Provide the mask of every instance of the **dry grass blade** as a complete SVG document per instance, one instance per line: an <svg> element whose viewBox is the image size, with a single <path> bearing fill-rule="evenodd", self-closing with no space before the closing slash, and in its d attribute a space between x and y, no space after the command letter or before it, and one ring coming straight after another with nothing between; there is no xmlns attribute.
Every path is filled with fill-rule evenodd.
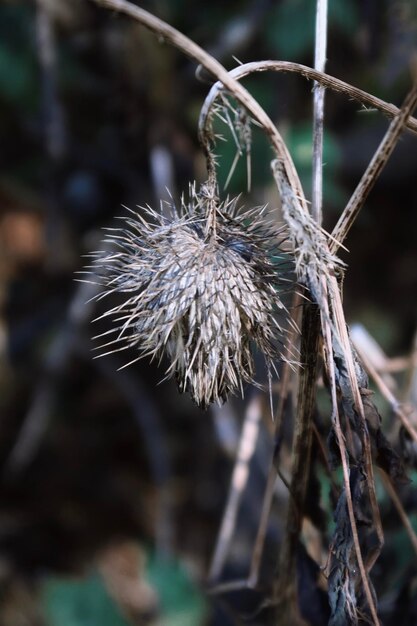
<svg viewBox="0 0 417 626"><path fill-rule="evenodd" d="M373 472L371 447L359 382L358 377L358 372L359 364L356 363L352 352L350 338L349 338L339 289L336 279L331 279L331 288L330 299L332 303L333 312L337 330L337 340L341 340L340 348L341 347L348 375L349 383L354 403L354 408L360 418L362 430L362 440L364 447L364 455L367 478L367 483L375 528L381 549L384 540L382 526L377 500ZM373 563L369 563L368 567L371 569Z"/></svg>
<svg viewBox="0 0 417 626"><path fill-rule="evenodd" d="M276 591L276 597L279 604L279 611L290 614L294 591L297 546L301 530L307 483L310 472L313 415L316 401L317 359L320 336L319 314L315 304L305 302L303 309L301 351L301 361L304 367L300 374L293 448L293 462L290 492L291 496L288 508L285 535L280 556L280 571ZM305 280L301 281L310 287L317 300L320 300L318 255L314 260L312 273L310 275L310 257L317 251L316 240L321 241L322 201L323 133L324 111L324 88L316 85L314 92L313 135L313 200L310 214L302 209L293 187L287 184L286 174L279 162L274 170L280 193L283 213L290 232L296 256L296 270L299 277L305 274ZM325 65L327 41L327 0L317 0L316 32L315 43L315 64L317 69L323 70ZM334 265L333 259L326 259L323 264L328 271L333 271Z"/></svg>
<svg viewBox="0 0 417 626"><path fill-rule="evenodd" d="M247 406L238 450L230 484L228 499L225 507L208 577L209 582L214 583L219 579L226 561L235 528L238 510L242 495L245 489L249 474L249 465L254 452L258 435L260 421L262 416L262 398L257 394Z"/></svg>
<svg viewBox="0 0 417 626"><path fill-rule="evenodd" d="M284 359L280 382L279 395L279 400L274 420L275 425L274 430L274 451L269 468L267 482L265 489L258 530L253 549L248 583L250 587L255 587L258 581L259 570L260 566L270 512L273 499L275 486L277 477L277 466L279 463L279 455L282 438L282 430L284 422L284 411L289 392L291 369L290 363L291 355L289 346L296 342L295 331L292 330L287 347L287 359ZM299 294L295 294L293 301L292 308L295 309L299 306L301 298Z"/></svg>
<svg viewBox="0 0 417 626"><path fill-rule="evenodd" d="M293 451L293 464L291 480L290 495L286 523L285 537L282 543L280 554L278 578L274 591L274 601L277 605L276 613L282 623L292 623L284 619L295 620L294 610L296 597L296 589L295 584L296 550L301 529L303 505L305 497L310 461L312 430L312 419L315 408L318 350L320 319L316 305L310 302L305 302L303 309L303 315L301 333L301 345L300 358L303 366L300 372L295 425Z"/></svg>
<svg viewBox="0 0 417 626"><path fill-rule="evenodd" d="M312 218L304 213L291 187L279 162L273 162L273 171L282 200L283 215L288 224L296 255L296 267L300 281L309 288L321 311L323 329L329 327L326 346L329 360L333 361L333 352L336 348L338 362L343 364L343 378L339 369L339 382L344 379L344 387L341 391L347 402L351 403L360 419L360 437L363 447L364 463L374 523L379 541L379 546L369 558L366 569L371 568L383 543L383 534L375 492L371 454L371 449L364 411L342 305L340 292L335 274L338 264L338 259L331 254L326 238L320 228ZM363 562L355 524L354 513L351 503L349 476L346 465L344 472L345 493L357 559L359 565L367 599L375 624L378 624L375 604ZM333 400L333 409L335 417L335 426L343 463L345 463L343 451L344 443L338 434L341 430L335 397ZM306 331L303 327L303 336Z"/></svg>

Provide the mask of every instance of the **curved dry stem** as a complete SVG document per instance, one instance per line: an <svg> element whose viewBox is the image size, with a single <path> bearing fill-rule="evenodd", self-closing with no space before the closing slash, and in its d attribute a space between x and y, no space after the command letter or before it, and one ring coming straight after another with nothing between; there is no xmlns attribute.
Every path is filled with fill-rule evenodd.
<svg viewBox="0 0 417 626"><path fill-rule="evenodd" d="M352 511L349 512L357 559L364 582L366 596L376 624L376 611L366 573L372 566L380 547L383 543L383 534L374 486L370 441L352 353L344 316L340 292L334 272L336 260L331 257L327 243L324 237L319 238L315 235L320 235L319 227L315 222L307 224L303 211L283 175L281 164L277 161L272 164L273 173L281 196L284 215L291 225L295 239L294 246L300 255L303 243L309 242L299 272L300 281L309 286L318 303L322 316L322 328L330 332L331 338L337 347L338 356L343 362L346 369L346 380L353 405L361 423L361 438L363 445L365 467L368 481L368 489L375 528L378 536L379 545L371 560L364 566L359 543L356 539L357 530ZM351 496L348 472L344 470L344 482L348 508ZM335 428L337 433L338 424L336 399L332 398ZM328 350L329 360L333 363L333 347L329 344ZM338 437L342 459L344 458L342 440ZM303 338L306 331L303 327ZM301 425L300 415L298 419Z"/></svg>
<svg viewBox="0 0 417 626"><path fill-rule="evenodd" d="M280 61L268 61L247 64L229 72L215 59L187 37L158 18L125 0L91 0L97 4L121 12L134 19L199 63L220 82L213 86L203 106L200 118L199 134L207 159L209 184L216 182L215 161L211 150L213 138L210 124L213 104L223 87L238 101L263 128L270 140L275 153L293 195L298 201L299 213L307 213L307 205L299 178L288 150L273 122L258 103L238 81L249 73L269 70L295 72L368 105L379 109L388 116L402 119L397 125L398 134L404 126L417 133L417 120L408 116L394 106L319 71L298 64ZM381 542L382 538L379 516L374 488L370 447L362 401L358 385L337 282L333 273L335 267L329 267L326 274L319 272L320 282L325 276L329 299L319 298L318 304L325 319L329 320L329 301L334 325L330 334L337 334L332 339L339 343L343 354L354 406L360 416L363 430L362 434L365 452L365 462L370 500L372 505L375 525ZM359 542L356 536L355 547L368 601L375 625L378 620L360 550ZM336 427L340 441L347 498L353 533L356 529L349 488L347 460L342 452L343 437L336 417ZM310 349L319 334L310 316L306 315L304 321L310 325L306 329L311 335L311 340L305 350L307 359L315 351ZM299 410L299 419L308 417L311 411L312 399L299 398L301 406L304 402L305 410ZM339 242L330 246L326 240L323 245L324 252L330 259L332 250ZM311 394L313 385L306 381L306 390ZM313 362L309 370L311 377L316 370ZM319 225L315 223L314 232L321 234ZM303 430L309 436L309 428ZM332 343L330 335L326 342ZM300 497L304 489L300 486ZM298 227L304 226L299 222Z"/></svg>
<svg viewBox="0 0 417 626"><path fill-rule="evenodd" d="M375 108L381 112L387 117L392 118L399 114L400 108L347 83L330 75L301 64L287 61L273 60L266 60L243 64L232 70L229 73L234 79L239 80L253 73L270 71L288 73L295 73L300 75L309 80L313 80L322 86L347 96L367 107ZM207 115L222 88L222 84L216 83L212 88L204 103L200 120ZM417 133L417 119L411 116L405 124L406 128L414 133Z"/></svg>
<svg viewBox="0 0 417 626"><path fill-rule="evenodd" d="M180 50L186 55L199 63L223 85L263 128L270 139L273 148L276 155L283 163L289 182L302 203L303 208L307 211L307 204L299 177L285 143L272 121L260 105L242 85L236 79L233 74L229 72L213 57L185 35L162 20L141 8L132 4L126 0L92 0L95 4L124 13L137 21L160 37ZM208 128L200 136L203 146L206 152L209 180L215 180L215 163L210 148L210 132Z"/></svg>

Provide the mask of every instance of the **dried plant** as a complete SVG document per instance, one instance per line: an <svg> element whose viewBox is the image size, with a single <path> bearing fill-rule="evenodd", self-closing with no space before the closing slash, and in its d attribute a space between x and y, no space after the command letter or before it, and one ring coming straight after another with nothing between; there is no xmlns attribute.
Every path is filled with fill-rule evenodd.
<svg viewBox="0 0 417 626"><path fill-rule="evenodd" d="M199 136L207 161L208 181L198 193L192 188L189 203L169 220L148 209L152 225L140 216L125 219L127 228L109 238L121 251L98 255L93 263L108 294L119 291L128 294L128 299L105 314L115 318L114 338L108 344L110 350L134 347L146 354L160 358L165 352L171 360L167 375L176 374L181 390L189 390L196 403L204 407L241 388L243 381L253 381L254 368L251 344L255 344L264 355L270 372L278 356L283 330L276 313L285 311L277 291L280 280L280 263L277 259L277 234L259 209L238 215L236 201L221 202L217 196L214 117L219 115L231 129L237 150L231 173L239 157L246 152L250 179L251 124L258 124L269 138L273 150L272 171L280 196L298 281L307 295L302 312L300 361L289 500L286 529L281 548L279 572L274 585L273 603L278 606L276 624L299 624L296 608L296 559L310 473L317 382L321 357L331 404L328 459L329 471L341 464L343 477L334 514L336 527L329 548L328 589L332 626L358 623L360 615L377 626L380 622L370 573L384 542L372 468L378 464L393 483L406 480L402 461L382 432L380 416L370 396L367 377L351 343L343 309L339 277L345 267L336 254L405 128L417 131L417 120L410 117L417 103L417 79L400 109L324 73L326 3L319 0L316 70L279 60L245 64L229 72L199 46L161 20L125 0L93 0L98 4L119 10L133 18L193 58L217 79L202 106L199 123ZM238 80L249 74L267 70L296 72L378 109L394 119L331 235L322 230L321 154L324 91L320 88L315 95L313 208L310 213L294 163L276 126ZM368 548L371 531L377 536L373 548ZM414 427L407 421L409 435L417 437ZM217 560L214 569L217 575L224 558ZM228 98L232 97L237 105L232 107ZM232 496L229 511L235 511Z"/></svg>
<svg viewBox="0 0 417 626"><path fill-rule="evenodd" d="M243 391L243 381L253 382L254 368L252 349L254 344L264 354L269 373L276 365L285 332L276 314L287 314L278 289L283 288L288 270L288 258L279 248L279 233L268 224L263 209L239 212L237 199L220 202L214 189L204 184L198 193L192 185L188 202L183 201L179 211L171 204L170 218L149 208L145 210L147 220L139 212L125 219L123 228L112 231L107 241L116 251L96 254L92 270L106 290L100 297L114 293L126 295L127 299L104 314L114 319L115 327L104 334L116 336L104 345L112 351L134 347L141 355L160 359L165 353L171 361L166 375L175 375L180 391L189 391L194 401L204 409L212 402L224 402L230 392Z"/></svg>

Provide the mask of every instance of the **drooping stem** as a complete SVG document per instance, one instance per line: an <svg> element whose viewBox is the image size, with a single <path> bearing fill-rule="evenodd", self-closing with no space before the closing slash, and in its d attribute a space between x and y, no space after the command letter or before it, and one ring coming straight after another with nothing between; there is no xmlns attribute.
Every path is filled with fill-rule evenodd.
<svg viewBox="0 0 417 626"><path fill-rule="evenodd" d="M277 580L274 591L274 601L277 607L277 624L291 623L285 619L293 619L292 610L295 604L296 594L295 582L296 578L296 562L297 546L301 529L305 496L310 462L313 414L315 409L318 347L320 324L320 318L317 306L310 302L305 302L303 309L303 313L301 333L301 352L300 356L302 364L299 383L297 403L297 417L295 423L293 451L293 463L291 479L290 495L286 522L285 537L281 544L281 548Z"/></svg>
<svg viewBox="0 0 417 626"><path fill-rule="evenodd" d="M375 108L389 118L394 118L400 112L400 108L379 98L330 75L301 64L288 61L276 60L263 60L240 65L229 72L229 75L238 80L254 73L269 71L283 73L295 73L309 80L313 80L323 86L335 92L343 95L362 104L365 110L369 110L365 107ZM204 126L201 122L205 119L218 95L223 88L222 82L214 84L208 95L202 109L200 121L200 127ZM405 124L405 128L414 133L417 133L417 119L413 117L409 117Z"/></svg>
<svg viewBox="0 0 417 626"><path fill-rule="evenodd" d="M286 523L285 537L281 547L279 573L276 591L276 599L279 607L277 617L281 620L280 612L291 614L291 605L295 599L296 561L297 549L302 526L303 514L308 478L310 472L313 416L316 402L316 386L320 332L320 318L317 306L311 303L304 303L303 308L301 354L302 368L300 375L297 403L297 419L295 425L293 452L293 461L289 502ZM313 108L313 166L311 215L318 227L322 221L322 181L323 151L324 87L316 84L314 89ZM324 71L327 43L327 0L317 0L316 30L315 39L315 70Z"/></svg>
<svg viewBox="0 0 417 626"><path fill-rule="evenodd" d="M289 181L295 192L299 197L302 205L307 211L307 205L300 180L287 147L276 127L270 118L259 104L243 86L213 57L185 35L152 14L126 0L90 0L98 5L124 13L142 24L164 40L170 43L204 67L207 71L223 84L226 89L233 95L240 104L244 106L253 117L263 128L269 137L276 156L282 161ZM213 162L211 157L210 144L211 138L208 128L205 134L200 136L203 147L209 158L209 175L213 174Z"/></svg>
<svg viewBox="0 0 417 626"><path fill-rule="evenodd" d="M261 125L271 141L274 151L281 162L290 186L300 203L300 212L305 212L307 206L299 179L287 149L277 129L262 108L236 80L239 71L228 72L214 59L192 41L162 21L140 8L124 0L92 0L97 4L121 11L135 19L203 65ZM299 534L305 489L306 471L301 472L301 459L308 462L311 433L311 417L314 404L314 395L316 376L316 363L312 361L317 358L317 345L319 329L319 322L314 320L313 313L314 305L308 303L305 307L303 322L303 336L302 359L307 365L301 374L301 381L299 395L299 408L296 427L293 481L292 497L295 503L292 507L288 519L288 547L284 541L285 550L290 551L287 559L284 554L282 562L290 564L289 571L293 580L295 547ZM200 135L208 160L209 178L215 175L215 165L211 148L212 136L209 124L210 120L206 110L206 124L200 125ZM411 110L403 118L397 128L395 140L405 125L417 131L417 120L408 120ZM347 345L349 341L344 326L343 310L342 315L338 322L338 328L343 345ZM380 108L390 115L396 115L398 109L384 103ZM362 401L354 385L352 389L356 405L359 409ZM339 291L335 279L331 284L330 300ZM322 72L316 72L317 80L323 82L330 79L334 87L336 79L324 78ZM374 622L377 623L376 613L368 588L367 595L369 604L374 614ZM370 103L371 97L362 98L363 92L350 88L355 92L359 99ZM264 69L277 69L278 63L272 62L272 66L268 67L264 63ZM350 363L349 378L355 378L354 369ZM356 217L359 204L355 201L356 207L352 214L352 221ZM372 468L367 466L368 479L372 480ZM291 70L287 65L287 71L300 71L300 67ZM347 233L345 228L341 233L341 239ZM360 572L366 582L366 571ZM313 70L309 70L310 77L314 78ZM380 170L376 169L373 174L377 176ZM348 94L349 90L337 89ZM294 521L293 531L290 521ZM360 547L356 548L360 557ZM344 213L344 219L347 224L347 217Z"/></svg>

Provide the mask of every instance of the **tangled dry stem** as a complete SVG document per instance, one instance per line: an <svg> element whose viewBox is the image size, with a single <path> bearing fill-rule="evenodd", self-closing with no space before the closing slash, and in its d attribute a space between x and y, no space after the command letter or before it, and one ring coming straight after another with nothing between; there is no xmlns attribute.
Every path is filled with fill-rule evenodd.
<svg viewBox="0 0 417 626"><path fill-rule="evenodd" d="M369 421L377 412L367 398L367 386L360 365L351 349L336 275L343 266L335 255L387 160L404 127L417 132L417 121L411 115L417 99L415 86L401 110L321 72L286 62L265 62L244 66L228 72L214 59L186 37L157 18L124 0L93 0L98 4L126 13L161 36L200 63L219 81L212 89L201 111L199 134L208 162L209 185L214 185L216 164L213 154L214 137L211 125L214 103L222 89L227 89L261 126L269 137L277 159L273 168L293 243L299 280L307 287L319 308L333 408L333 418L344 475L344 488L336 513L338 520L336 534L343 538L344 512L347 508L351 541L346 541L346 554L335 561L335 594L340 592L340 583L347 592L340 597L348 618L356 619L355 579L353 555L348 545L353 545L368 605L374 624L378 624L378 617L368 573L378 555L383 538L374 485L369 426ZM308 216L307 205L299 179L285 144L273 123L259 105L237 81L248 73L268 69L279 71L294 71L369 105L379 108L394 119L386 136L341 218L332 238L327 237L317 222ZM206 327L203 339L190 333L189 318L204 324L204 320L188 314L186 337L193 336L190 344L183 341L183 329L174 325L164 337L163 345L169 346L172 336L176 346L183 342L181 350L169 348L175 369L180 372L184 385L193 384L197 389L202 381L191 383L188 364L198 361L197 345L206 342L203 361L205 367L214 346L213 335L217 327ZM352 483L356 499L365 487L362 480L353 481L350 464L352 458L366 478L369 501L380 544L376 552L368 556L366 564L362 556L357 528L355 504L351 489ZM300 385L303 395L299 400L295 450L309 449L308 440L311 436L311 413L313 409L316 363L310 363L301 374ZM305 305L302 344L302 356L307 362L313 350L316 355L320 326L314 313L314 304ZM203 291L209 293L208 307L220 307L211 285L212 278L229 282L235 280L245 286L246 294L252 294L253 276L240 273L232 276L208 262L211 279L203 282ZM236 387L236 372L223 362L218 349L217 355L221 373L216 372L218 382L226 380L225 389ZM245 312L249 325L235 315L236 303L231 292L228 297L232 303L226 315L251 335L255 321ZM224 382L219 382L214 392L206 383L200 398L203 404L208 398L222 398ZM218 219L216 210L208 212L205 230L217 235ZM292 541L283 548L289 552L285 563L293 564L299 525L299 521ZM175 254L181 258L183 244L187 243L202 253L194 236L188 232ZM225 264L237 250L225 252L223 242L221 251L213 247L207 255L219 254ZM242 359L239 365L251 372L251 364L246 348L238 345ZM399 470L395 455L384 440L384 450L390 463ZM256 339L269 358L270 335ZM356 452L350 440L352 429L356 429L359 440L359 448ZM298 475L301 462L299 457L294 460L293 477ZM303 488L298 491L299 519L302 511ZM147 346L151 353L159 353L161 342ZM180 264L186 292L190 285ZM346 570L344 580L337 578L344 566ZM187 366L181 361L188 348ZM380 433L379 427L373 427L374 435ZM256 302L253 310L262 311ZM367 399L367 413L364 407L364 398ZM164 306L164 316L170 309ZM341 418L346 431L343 435ZM339 416L338 404L343 411ZM192 291L194 299L198 290ZM270 315L269 304L266 315Z"/></svg>

